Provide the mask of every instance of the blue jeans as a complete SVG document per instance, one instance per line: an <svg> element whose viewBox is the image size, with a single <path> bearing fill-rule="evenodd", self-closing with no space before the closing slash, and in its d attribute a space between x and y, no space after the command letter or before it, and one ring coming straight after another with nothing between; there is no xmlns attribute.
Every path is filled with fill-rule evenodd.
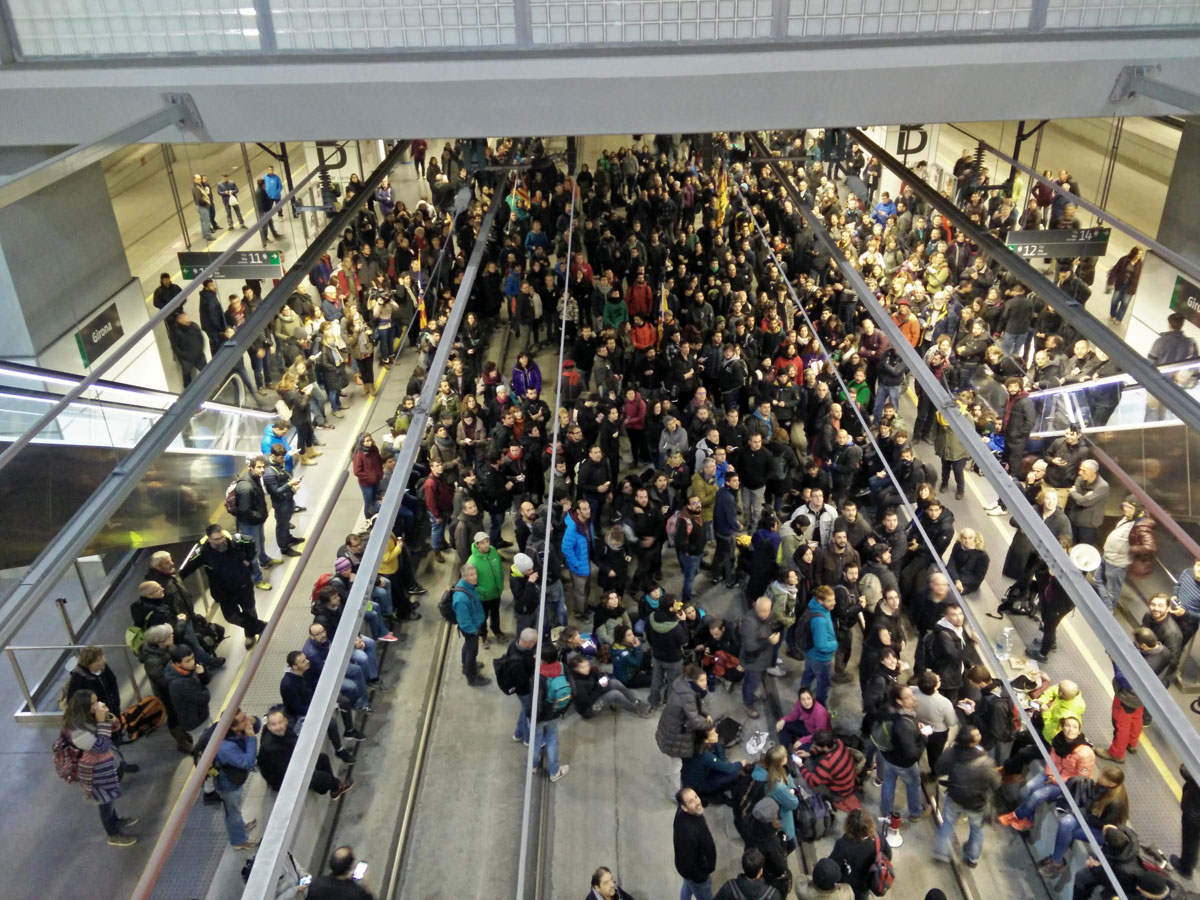
<svg viewBox="0 0 1200 900"><path fill-rule="evenodd" d="M538 720L534 735L534 759L536 764L540 761L544 748L546 770L551 776L559 772L558 718L549 720Z"/></svg>
<svg viewBox="0 0 1200 900"><path fill-rule="evenodd" d="M1024 801L1014 810L1014 814L1020 819L1031 819L1039 806L1059 796L1061 792L1059 786L1053 782L1043 773L1039 773L1026 784Z"/></svg>
<svg viewBox="0 0 1200 900"><path fill-rule="evenodd" d="M700 568L702 556L677 552L677 558L683 574L683 584L681 594L682 602L686 604L691 602L691 596L692 586Z"/></svg>
<svg viewBox="0 0 1200 900"><path fill-rule="evenodd" d="M390 324L386 327L381 327L376 329L376 339L382 360L390 359L394 352L394 343L393 330Z"/></svg>
<svg viewBox="0 0 1200 900"><path fill-rule="evenodd" d="M1086 840L1090 829L1099 843L1103 841L1102 832L1079 822L1073 814L1066 814L1058 823L1052 857L1055 862L1062 862L1072 843L1077 840Z"/></svg>
<svg viewBox="0 0 1200 900"><path fill-rule="evenodd" d="M377 501L379 496L378 485L364 485L360 483L359 487L363 498L363 503L364 515L368 518L376 512L377 508Z"/></svg>
<svg viewBox="0 0 1200 900"><path fill-rule="evenodd" d="M906 787L909 818L919 816L923 809L923 801L919 766L915 763L910 766L902 768L889 763L881 753L877 758L878 765L881 770L883 784L881 792L881 816L889 816L894 808L896 785L898 780L903 781Z"/></svg>
<svg viewBox="0 0 1200 900"><path fill-rule="evenodd" d="M237 531L255 539L257 552L256 559L252 561L253 573L256 582L262 580L261 566L268 564L270 559L265 550L265 532L263 523L252 524L239 520L237 524Z"/></svg>
<svg viewBox="0 0 1200 900"><path fill-rule="evenodd" d="M379 676L375 642L372 638L360 635L360 639L364 642L364 650L356 649L352 651L352 661L363 669L368 681L375 679Z"/></svg>
<svg viewBox="0 0 1200 900"><path fill-rule="evenodd" d="M546 585L546 620L547 630L550 626L550 618L549 613L554 610L557 618L557 625L568 625L568 613L563 585L561 579Z"/></svg>
<svg viewBox="0 0 1200 900"><path fill-rule="evenodd" d="M99 813L102 824L107 835L114 836L120 833L119 822L119 817L115 807L115 800L98 805Z"/></svg>
<svg viewBox="0 0 1200 900"><path fill-rule="evenodd" d="M200 642L193 625L189 620L178 626L182 632L183 642L192 649L197 663L201 664L207 668L211 663L213 658L204 648Z"/></svg>
<svg viewBox="0 0 1200 900"><path fill-rule="evenodd" d="M874 404L872 412L872 417L873 421L878 422L882 413L885 402L890 401L895 409L899 411L900 385L887 386L883 385L878 385Z"/></svg>
<svg viewBox="0 0 1200 900"><path fill-rule="evenodd" d="M530 722L532 693L527 693L519 696L518 697L520 707L514 737L519 740L528 743L530 736Z"/></svg>
<svg viewBox="0 0 1200 900"><path fill-rule="evenodd" d="M220 794L224 808L224 821L228 839L231 846L236 846L246 842L249 838L241 812L243 790L240 786L230 790L221 790Z"/></svg>
<svg viewBox="0 0 1200 900"><path fill-rule="evenodd" d="M943 802L943 821L937 832L934 851L934 856L949 859L951 852L950 845L955 833L955 828L960 818L966 817L969 824L969 837L963 848L963 859L970 863L976 862L982 854L984 811L969 810L962 807L947 795Z"/></svg>
<svg viewBox="0 0 1200 900"><path fill-rule="evenodd" d="M208 207L202 206L197 204L194 208L200 220L202 235L205 240L211 240L213 236L213 232Z"/></svg>
<svg viewBox="0 0 1200 900"><path fill-rule="evenodd" d="M436 552L445 549L444 537L445 525L440 518L431 513L427 513L430 519L431 531L431 548Z"/></svg>
<svg viewBox="0 0 1200 900"><path fill-rule="evenodd" d="M694 882L684 879L681 887L680 896L680 900L712 900L712 879L711 875L702 882Z"/></svg>
<svg viewBox="0 0 1200 900"><path fill-rule="evenodd" d="M372 590L371 598L376 607L381 614L387 618L395 614L390 582L388 578L381 576L385 584L381 585L376 585Z"/></svg>
<svg viewBox="0 0 1200 900"><path fill-rule="evenodd" d="M1100 594L1102 601L1111 613L1119 603L1128 568L1110 565L1106 561L1102 561L1096 580L1101 589Z"/></svg>
<svg viewBox="0 0 1200 900"><path fill-rule="evenodd" d="M755 704L755 694L762 681L764 672L760 671L752 671L747 668L742 683L742 699L745 706L749 708L753 708Z"/></svg>
<svg viewBox="0 0 1200 900"><path fill-rule="evenodd" d="M818 660L814 659L810 650L807 656L801 682L801 687L808 687L815 682L814 694L818 702L825 706L827 702L830 688L833 664L832 660Z"/></svg>
<svg viewBox="0 0 1200 900"><path fill-rule="evenodd" d="M489 539L492 546L498 546L502 538L502 529L505 519L506 511L493 511L489 513Z"/></svg>
<svg viewBox="0 0 1200 900"><path fill-rule="evenodd" d="M1123 287L1118 287L1114 289L1110 305L1110 317L1115 319L1119 322L1123 320L1129 305L1133 298L1133 295L1128 293L1127 288Z"/></svg>

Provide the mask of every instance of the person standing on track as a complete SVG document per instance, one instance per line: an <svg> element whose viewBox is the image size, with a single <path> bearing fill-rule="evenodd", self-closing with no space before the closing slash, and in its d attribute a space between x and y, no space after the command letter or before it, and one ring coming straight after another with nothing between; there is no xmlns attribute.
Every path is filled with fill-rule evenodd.
<svg viewBox="0 0 1200 900"><path fill-rule="evenodd" d="M480 666L477 661L480 638L486 627L485 612L478 591L479 574L475 566L467 562L460 569L461 578L454 586L452 604L457 626L464 639L461 655L463 674L470 686L485 686L491 680L479 674Z"/></svg>

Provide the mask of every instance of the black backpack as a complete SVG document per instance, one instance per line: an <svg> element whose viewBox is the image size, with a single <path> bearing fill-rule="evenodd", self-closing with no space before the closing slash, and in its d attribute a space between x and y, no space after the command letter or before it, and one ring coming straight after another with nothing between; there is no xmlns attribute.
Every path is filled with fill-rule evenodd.
<svg viewBox="0 0 1200 900"><path fill-rule="evenodd" d="M515 651L511 645L509 649L501 656L493 660L493 667L496 684L505 695L512 695L518 692L521 662L517 655L520 651Z"/></svg>
<svg viewBox="0 0 1200 900"><path fill-rule="evenodd" d="M733 810L735 827L745 842L751 841L753 834L752 813L756 804L766 796L766 787L765 782L755 780L749 772L742 771L739 775L732 792L734 801Z"/></svg>
<svg viewBox="0 0 1200 900"><path fill-rule="evenodd" d="M796 779L796 788L799 804L795 814L796 836L798 840L811 842L824 838L834 830L835 812L830 802L807 787L807 783L800 779Z"/></svg>
<svg viewBox="0 0 1200 900"><path fill-rule="evenodd" d="M444 620L451 624L457 624L457 619L453 607L453 598L455 593L460 591L455 586L446 590L438 602L437 609Z"/></svg>
<svg viewBox="0 0 1200 900"><path fill-rule="evenodd" d="M801 651L806 652L813 649L814 641L811 626L815 614L811 609L807 608L797 620L795 627L795 638L796 648Z"/></svg>

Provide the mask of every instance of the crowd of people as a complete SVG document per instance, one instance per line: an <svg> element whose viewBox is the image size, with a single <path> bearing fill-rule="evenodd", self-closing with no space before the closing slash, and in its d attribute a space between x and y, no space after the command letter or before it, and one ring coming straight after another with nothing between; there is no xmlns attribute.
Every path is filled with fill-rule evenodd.
<svg viewBox="0 0 1200 900"><path fill-rule="evenodd" d="M340 372L371 381L353 342L365 333L389 363L420 283L430 299L422 325L407 330L419 363L385 440L361 439L354 463L368 516L383 493L396 447L411 439L422 443L378 588L380 621L368 620L342 687L345 717L365 708L391 622L415 617L415 563L425 552L457 574L438 611L456 625L467 684L487 686L478 650L506 640L505 589L512 598L513 638L493 666L498 687L518 699L513 741L533 744L540 768L555 783L569 772L559 758L558 726L572 710L588 720L608 707L657 718L656 743L674 761L675 851L683 899L711 897L715 853L704 819L705 804L729 803L746 846L740 875L716 894L728 898L786 896L792 888L788 857L826 813L845 812L841 835L800 896L864 896L892 869L876 816L902 827L895 788L902 782L908 821L930 817L922 779L947 779L934 859L949 860L957 822L969 820L963 863L974 867L983 851L985 813L999 800L1012 800L1006 826L1031 828L1036 810L1070 793L1088 821L1063 816L1043 872L1055 877L1076 840L1130 827L1121 761L1136 748L1145 714L1127 678L1115 670L1114 741L1094 751L1082 732L1083 694L1071 681L1028 685L1034 730L1020 730L1008 692L983 663L961 605L982 586L992 564L981 533L957 527L951 504L965 502L967 449L919 387L912 421L901 410L910 374L771 172L726 135L716 136L716 162L703 156L699 135L679 143L664 134L566 174L536 148L494 235L477 235L479 212L463 209L446 236L400 207L345 238L319 304L284 310L261 359L300 354L279 379L282 416L271 444L275 486L291 485L288 462L314 462L311 422L340 389L326 352L349 334ZM936 378L947 387L1111 610L1154 553L1153 523L1132 495L1112 529L1104 516L1109 487L1076 428L1041 446L1030 438L1039 420L1056 413L1030 391L1118 374L1110 358L1077 336L1055 311L912 193L855 196L841 179L871 172L834 132L767 135L772 148L807 160L783 164L792 188L815 211ZM233 536L214 529L185 566L220 573L224 552L241 555L240 587L218 597L228 621L256 634L253 592L265 555L266 504L253 486ZM766 678L796 692L795 705L774 723L780 742L745 763L732 762L705 698L721 686L740 693L745 720L761 720ZM1133 644L1169 679L1200 619L1199 565L1182 573L1176 598L1154 598ZM1017 581L998 612L1039 606L1046 630L1030 657L1044 662L1072 600L1019 533L1008 549L1003 572ZM312 686L347 591L330 581L316 596L308 643L288 658L290 684ZM971 218L999 237L1018 223L1011 199L963 160L957 201ZM486 240L485 260L444 372L430 371L452 297L475 239ZM449 149L450 181L434 202L444 213L458 185L498 188ZM560 395L551 397L535 356L565 329ZM510 372L488 358L487 335L506 318L519 355ZM724 618L706 613L702 593L711 584L737 589L746 609ZM435 377L437 396L425 434L409 434L417 392ZM1081 297L1090 274L1079 260L1058 261L1055 280ZM1091 420L1105 422L1120 398L1117 386L1089 393ZM1049 227L1079 228L1072 205L1052 200ZM591 880L595 897L627 897L604 867ZM861 701L861 728L837 731L830 716ZM1177 874L1191 876L1198 834L1186 832ZM1128 868L1126 889L1166 897L1150 878ZM303 714L307 696L297 686L275 725ZM306 395L290 377L306 358L317 365ZM1076 883L1079 899L1104 884L1089 865ZM334 577L357 566L349 538ZM252 745L255 725L249 716L233 739ZM862 789L873 780L879 809L867 812ZM804 661L796 685L780 654ZM350 786L317 767L331 794ZM258 459L247 477L265 479L270 463ZM437 263L444 239L457 249Z"/></svg>

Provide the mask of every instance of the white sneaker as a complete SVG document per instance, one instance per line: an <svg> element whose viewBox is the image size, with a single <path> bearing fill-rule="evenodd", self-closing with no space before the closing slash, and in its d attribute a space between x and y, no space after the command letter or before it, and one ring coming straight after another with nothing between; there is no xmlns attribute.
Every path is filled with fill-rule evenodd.
<svg viewBox="0 0 1200 900"><path fill-rule="evenodd" d="M787 669L781 665L776 665L766 670L767 674L776 677L784 677L788 675Z"/></svg>
<svg viewBox="0 0 1200 900"><path fill-rule="evenodd" d="M557 782L567 775L569 770L569 765L561 765L557 772L550 776L550 782Z"/></svg>

